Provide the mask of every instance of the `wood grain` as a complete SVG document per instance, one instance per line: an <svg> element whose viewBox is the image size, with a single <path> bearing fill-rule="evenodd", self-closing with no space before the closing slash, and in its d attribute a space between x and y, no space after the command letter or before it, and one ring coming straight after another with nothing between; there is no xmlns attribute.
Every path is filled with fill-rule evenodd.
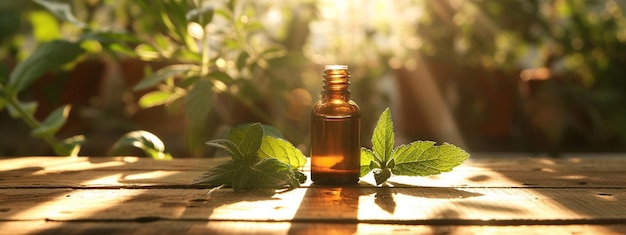
<svg viewBox="0 0 626 235"><path fill-rule="evenodd" d="M173 186L186 186L196 177L211 167L223 162L226 158L214 159L179 159L171 161L155 161L150 159L131 157L105 158L79 158L34 157L14 159L0 159L0 188L18 188L65 187L77 188L84 187L135 187L158 186L162 187ZM607 157L573 158L560 159L511 157L498 159L488 158L472 159L448 173L427 177L412 177L394 176L389 180L393 187L413 187L417 186L438 187L526 187L530 188L543 187L600 187L619 188L626 185L626 158L611 156ZM361 185L368 186L375 184L372 175L362 177ZM304 185L310 185L310 181Z"/></svg>
<svg viewBox="0 0 626 235"><path fill-rule="evenodd" d="M147 223L129 222L86 221L80 222L31 221L13 221L9 222L0 222L0 234L137 234L141 235L170 234L185 234L189 235L202 234L227 234L231 235L246 234L308 234L319 235L321 230L325 234L427 234L551 234L575 234L579 235L592 234L626 234L626 225L565 225L557 226L535 225L528 226L524 225L518 226L464 226L442 225L405 225L371 224L364 223L356 224L323 223L279 222L242 222L220 221L156 221Z"/></svg>
<svg viewBox="0 0 626 235"><path fill-rule="evenodd" d="M79 189L0 189L0 199L3 211L0 215L0 220L120 220L139 221L147 218L234 221L345 221L349 222L362 221L377 223L422 224L485 224L485 220L498 224L544 224L587 221L591 223L626 222L626 192L622 189L510 189L506 190L487 188L361 188L326 188L310 187L275 194L257 191L237 193L227 189L217 191L208 196L206 189Z"/></svg>
<svg viewBox="0 0 626 235"><path fill-rule="evenodd" d="M485 233L542 234L550 233L583 234L626 234L626 157L605 155L592 157L543 158L518 156L473 158L451 172L429 177L392 177L387 186L373 186L371 175L364 177L359 185L344 187L330 187L306 184L301 188L288 191L258 190L236 193L226 188L215 191L208 195L209 189L189 185L190 181L205 170L220 163L225 159L179 159L171 161L155 161L150 159L130 157L80 158L32 157L0 159L0 234L169 234L174 233L197 234L225 233L230 234L317 234L321 231L328 233L397 234L481 234Z"/></svg>

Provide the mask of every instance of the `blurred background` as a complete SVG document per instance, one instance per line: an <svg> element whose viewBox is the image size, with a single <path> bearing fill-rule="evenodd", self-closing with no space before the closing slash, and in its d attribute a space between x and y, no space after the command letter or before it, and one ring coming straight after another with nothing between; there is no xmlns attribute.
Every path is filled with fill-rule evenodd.
<svg viewBox="0 0 626 235"><path fill-rule="evenodd" d="M44 43L61 39L79 45L85 51L72 62L46 72L18 94L20 99L38 103L34 116L41 121L59 106L72 105L67 121L56 135L60 139L82 134L86 138L79 155L104 156L119 137L132 130L147 130L160 138L174 157L209 157L214 153L202 143L208 140L223 137L229 127L252 122L260 122L278 128L286 138L307 154L309 145L310 109L320 96L323 66L327 64L346 64L350 66L352 98L362 107L362 145L370 146L371 133L378 117L386 107L390 107L399 144L420 139L449 142L472 152L518 152L559 154L565 152L620 152L626 150L626 0L394 0L287 0L281 1L259 0L58 0L0 0L0 56L5 83L11 71ZM42 140L32 137L30 129L22 120L12 118L5 109L0 111L0 156L53 155L52 149Z"/></svg>

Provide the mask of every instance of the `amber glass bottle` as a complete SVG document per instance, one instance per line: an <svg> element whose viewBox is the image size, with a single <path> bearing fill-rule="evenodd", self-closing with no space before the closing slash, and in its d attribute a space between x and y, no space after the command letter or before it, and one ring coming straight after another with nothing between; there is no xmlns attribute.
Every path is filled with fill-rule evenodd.
<svg viewBox="0 0 626 235"><path fill-rule="evenodd" d="M347 65L329 65L325 67L322 97L314 106L312 112L311 135L311 177L313 182L317 184L354 184L359 182L360 158L360 110L357 104L350 99L349 83L350 74Z"/></svg>

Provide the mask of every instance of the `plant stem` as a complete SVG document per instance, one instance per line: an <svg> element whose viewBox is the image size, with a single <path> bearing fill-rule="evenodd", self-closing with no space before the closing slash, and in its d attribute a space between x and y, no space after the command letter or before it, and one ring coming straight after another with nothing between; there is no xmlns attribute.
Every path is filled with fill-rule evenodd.
<svg viewBox="0 0 626 235"><path fill-rule="evenodd" d="M9 105L20 114L21 119L30 127L34 130L42 126L42 125L39 121L35 119L33 115L25 111L19 104L19 102L15 96L8 96L10 97L5 97L7 101L8 105ZM70 155L71 151L64 146L62 142L57 139L52 135L45 132L41 137L45 141L51 146L56 154L63 156Z"/></svg>

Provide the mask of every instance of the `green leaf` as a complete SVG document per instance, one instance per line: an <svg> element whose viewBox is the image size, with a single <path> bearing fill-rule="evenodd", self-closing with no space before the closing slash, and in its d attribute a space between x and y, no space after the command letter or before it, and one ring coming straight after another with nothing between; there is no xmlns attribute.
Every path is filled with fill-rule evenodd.
<svg viewBox="0 0 626 235"><path fill-rule="evenodd" d="M81 39L86 40L94 40L99 42L102 44L112 44L122 42L127 42L133 44L138 44L142 42L142 40L138 38L135 34L129 32L109 31L89 31L84 33L81 37Z"/></svg>
<svg viewBox="0 0 626 235"><path fill-rule="evenodd" d="M235 143L238 144L240 143L246 130L251 124L242 124L231 128L229 135L229 139ZM272 137L284 139L284 137L280 131L276 128L272 126L266 125L262 125L263 129L264 136L272 136Z"/></svg>
<svg viewBox="0 0 626 235"><path fill-rule="evenodd" d="M287 164L295 169L304 166L306 163L306 159L302 152L286 140L265 135L263 139L261 146L258 152L260 158L275 158L282 162Z"/></svg>
<svg viewBox="0 0 626 235"><path fill-rule="evenodd" d="M469 156L469 154L460 148L448 143L445 143L439 146L433 146L435 143L428 141L418 141L410 144L401 146L394 152L395 166L392 170L393 173L397 175L418 176L425 176L438 174L442 172L449 172L455 167L463 163Z"/></svg>
<svg viewBox="0 0 626 235"><path fill-rule="evenodd" d="M268 125L263 125L263 129L264 133L265 136L269 136L282 139L286 139L285 138L281 132L275 127Z"/></svg>
<svg viewBox="0 0 626 235"><path fill-rule="evenodd" d="M188 147L192 152L199 151L203 148L203 144L210 134L210 132L206 129L209 128L208 123L215 119L215 110L213 110L213 99L211 93L206 94L202 94L198 91L198 87L194 86L193 90L197 91L194 96L186 95L184 100L179 100L170 105L167 106L171 113L183 108L185 119L184 132L186 133L186 137L185 141Z"/></svg>
<svg viewBox="0 0 626 235"><path fill-rule="evenodd" d="M303 173L295 169L292 169L292 171L294 174L298 183L298 184L293 184L291 185L296 185L301 184L305 183L307 178L307 176Z"/></svg>
<svg viewBox="0 0 626 235"><path fill-rule="evenodd" d="M391 175L389 168L384 168L382 169L374 169L373 171L375 180L377 185L379 185L385 182Z"/></svg>
<svg viewBox="0 0 626 235"><path fill-rule="evenodd" d="M263 141L263 126L259 123L255 123L246 128L246 129L240 142L238 145L238 147L244 157L248 157L256 155Z"/></svg>
<svg viewBox="0 0 626 235"><path fill-rule="evenodd" d="M227 5L228 9L233 12L235 11L235 6L237 5L237 1L235 0L228 0Z"/></svg>
<svg viewBox="0 0 626 235"><path fill-rule="evenodd" d="M250 22L244 25L243 26L243 30L245 30L247 32L253 32L261 30L264 28L262 23L257 21L253 22Z"/></svg>
<svg viewBox="0 0 626 235"><path fill-rule="evenodd" d="M130 57L134 57L138 56L138 51L135 47L129 45L136 45L142 43L142 40L140 39L134 34L126 32L110 31L89 31L83 33L81 37L81 41L90 40L94 40L98 42L105 48L113 52L116 52ZM153 55L154 54L159 52L152 51Z"/></svg>
<svg viewBox="0 0 626 235"><path fill-rule="evenodd" d="M7 105L7 101L2 97L0 97L0 111L2 111Z"/></svg>
<svg viewBox="0 0 626 235"><path fill-rule="evenodd" d="M222 185L232 186L234 191L238 192L245 189L256 188L282 188L288 185L290 188L299 187L306 179L306 175L293 170L290 166L274 158L266 158L249 165L250 161L242 160L230 160L219 165L211 169L195 179L192 184L208 185L214 187Z"/></svg>
<svg viewBox="0 0 626 235"><path fill-rule="evenodd" d="M368 167L370 171L371 170L380 169L383 167L376 161L371 161Z"/></svg>
<svg viewBox="0 0 626 235"><path fill-rule="evenodd" d="M53 135L64 125L67 120L67 118L71 109L71 105L67 105L60 107L55 110L48 115L46 119L42 122L40 127L32 130L31 135L36 137L40 137L46 135Z"/></svg>
<svg viewBox="0 0 626 235"><path fill-rule="evenodd" d="M160 51L167 51L172 47L172 43L167 36L161 34L157 34L153 36L153 39L156 45L157 46L159 47L157 48L162 50Z"/></svg>
<svg viewBox="0 0 626 235"><path fill-rule="evenodd" d="M261 57L265 58L266 59L278 58L279 57L285 56L287 50L285 48L278 46L274 45L274 46L268 48L261 53Z"/></svg>
<svg viewBox="0 0 626 235"><path fill-rule="evenodd" d="M114 156L125 155L129 148L135 147L143 150L146 155L154 159L159 160L170 160L172 155L165 153L165 146L161 140L155 135L149 132L141 130L130 132L121 137L113 146L109 154Z"/></svg>
<svg viewBox="0 0 626 235"><path fill-rule="evenodd" d="M250 182L252 177L257 177L252 175L253 171L249 166L241 164L243 165L238 169L238 170L232 179L232 187L235 192L238 192L244 190L242 189L250 188L249 182Z"/></svg>
<svg viewBox="0 0 626 235"><path fill-rule="evenodd" d="M227 74L227 73L220 71L215 71L208 74L207 77L218 80L226 84L232 84L234 79Z"/></svg>
<svg viewBox="0 0 626 235"><path fill-rule="evenodd" d="M104 44L110 51L121 54L122 55L130 57L134 57L135 55L135 51L131 48L126 45L119 43L112 43L108 44Z"/></svg>
<svg viewBox="0 0 626 235"><path fill-rule="evenodd" d="M213 140L206 142L207 145L219 148L224 150L235 159L243 158L244 157L241 153L239 149L236 144L229 140L223 139L215 139L217 140Z"/></svg>
<svg viewBox="0 0 626 235"><path fill-rule="evenodd" d="M158 91L154 91L147 93L140 98L138 103L140 107L145 108L156 107L154 106L164 105L169 103L173 100L180 97L180 95L175 93L165 91L157 90Z"/></svg>
<svg viewBox="0 0 626 235"><path fill-rule="evenodd" d="M435 143L431 141L417 141L408 145L404 145L393 148L394 140L393 125L389 108L387 108L381 115L375 128L372 139L373 151L362 147L361 156L360 176L362 177L372 170L377 185L384 183L392 174L412 176L425 176L437 174L444 172L450 171L468 158L469 154L463 150L451 144L445 143L440 146L434 146Z"/></svg>
<svg viewBox="0 0 626 235"><path fill-rule="evenodd" d="M252 166L253 176L250 181L250 184L257 188L281 188L288 184L291 188L300 186L298 185L293 185L294 181L292 180L298 180L291 167L275 158L266 158L261 160Z"/></svg>
<svg viewBox="0 0 626 235"><path fill-rule="evenodd" d="M200 64L202 60L202 58L201 54L194 51L190 51L192 50L190 49L181 48L171 57L179 59L182 61L188 61L189 63L193 63Z"/></svg>
<svg viewBox="0 0 626 235"><path fill-rule="evenodd" d="M373 163L375 163L374 158L374 153L370 150L366 148L361 148L360 161L360 177L367 175L373 168L369 166ZM380 166L377 167L380 168Z"/></svg>
<svg viewBox="0 0 626 235"><path fill-rule="evenodd" d="M230 50L240 50L242 47L241 42L233 38L228 38L224 39L224 44L223 42L224 47Z"/></svg>
<svg viewBox="0 0 626 235"><path fill-rule="evenodd" d="M395 166L395 162L394 158L391 158L387 163L385 167L391 169L393 169Z"/></svg>
<svg viewBox="0 0 626 235"><path fill-rule="evenodd" d="M236 65L237 69L237 70L241 71L247 64L247 59L249 58L249 54L246 52L244 51L240 53L237 59Z"/></svg>
<svg viewBox="0 0 626 235"><path fill-rule="evenodd" d="M68 3L64 3L55 1L43 0L33 0L37 3L48 9L52 13L54 14L62 20L67 21L82 29L86 29L88 26L87 24L79 20L72 14L70 5Z"/></svg>
<svg viewBox="0 0 626 235"><path fill-rule="evenodd" d="M232 185L233 177L239 172L241 167L245 165L240 162L241 161L229 160L217 166L212 168L208 171L204 173L192 181L192 184L208 185L214 187L225 185Z"/></svg>
<svg viewBox="0 0 626 235"><path fill-rule="evenodd" d="M11 74L6 89L16 93L24 89L43 74L51 69L57 68L76 59L76 58L85 51L79 45L79 44L66 41L55 40L43 44L25 60L17 65Z"/></svg>
<svg viewBox="0 0 626 235"><path fill-rule="evenodd" d="M63 146L67 149L69 150L69 156L77 156L80 151L81 147L86 141L85 137L82 135L78 135L66 139L62 141Z"/></svg>
<svg viewBox="0 0 626 235"><path fill-rule="evenodd" d="M423 155L425 151L431 148L436 144L432 141L415 141L408 145L404 145L398 146L395 150L392 155L395 160L398 164L413 161L410 159Z"/></svg>
<svg viewBox="0 0 626 235"><path fill-rule="evenodd" d="M158 151L154 149L146 148L147 149L143 149L147 156L149 156L154 159L157 160L170 160L174 158L168 153L159 151Z"/></svg>
<svg viewBox="0 0 626 235"><path fill-rule="evenodd" d="M134 53L138 56L143 60L149 61L157 59L161 57L161 55L159 51L152 45L145 43L135 46Z"/></svg>
<svg viewBox="0 0 626 235"><path fill-rule="evenodd" d="M136 85L133 89L135 91L146 89L154 86L162 82L167 79L178 75L182 75L187 73L192 70L197 68L197 65L183 64L179 64L177 65L173 65L165 67L159 70L150 76L145 78Z"/></svg>
<svg viewBox="0 0 626 235"><path fill-rule="evenodd" d="M221 148L231 153L233 160L212 169L202 175L193 182L196 184L207 184L213 186L225 185L232 186L233 190L237 192L245 189L256 188L282 188L286 187L293 188L298 187L306 181L306 175L293 168L305 165L306 159L301 152L287 141L268 135L264 135L264 129L267 128L259 123L255 123L250 125L242 126L231 129L230 136L230 140L214 140L207 142L207 144Z"/></svg>
<svg viewBox="0 0 626 235"><path fill-rule="evenodd" d="M386 163L390 159L391 155L394 145L394 138L393 125L389 108L387 108L380 116L374 130L372 137L373 152L379 157L381 158L382 163Z"/></svg>
<svg viewBox="0 0 626 235"><path fill-rule="evenodd" d="M61 38L61 34L60 30L59 23L55 17L47 11L42 10L40 11L34 11L28 14L29 19L32 26L32 33L35 39L40 42L49 41Z"/></svg>
<svg viewBox="0 0 626 235"><path fill-rule="evenodd" d="M202 79L201 77L197 76L190 76L185 78L179 83L176 84L183 89L189 88L190 87L194 85L197 81Z"/></svg>
<svg viewBox="0 0 626 235"><path fill-rule="evenodd" d="M38 106L38 103L33 101L34 102L24 102L18 101L18 107L15 107L11 105L8 106L8 110L11 117L16 119L22 117L22 113L18 111L18 108L22 110L27 114L25 115L33 116Z"/></svg>
<svg viewBox="0 0 626 235"><path fill-rule="evenodd" d="M189 122L189 127L197 128L205 126L211 110L212 109L213 97L212 85L211 82L205 79L201 79L196 82L191 90L185 98L185 115Z"/></svg>

